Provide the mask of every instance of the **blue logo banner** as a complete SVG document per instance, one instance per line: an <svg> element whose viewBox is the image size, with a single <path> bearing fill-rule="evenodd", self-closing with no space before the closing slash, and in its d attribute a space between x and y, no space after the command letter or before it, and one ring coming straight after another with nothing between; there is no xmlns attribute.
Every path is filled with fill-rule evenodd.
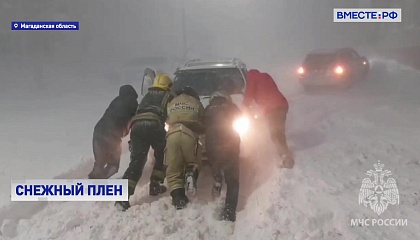
<svg viewBox="0 0 420 240"><path fill-rule="evenodd" d="M24 21L13 21L15 22L11 22L11 30L63 30L79 30L79 22L34 22L28 21L30 22Z"/></svg>
<svg viewBox="0 0 420 240"><path fill-rule="evenodd" d="M401 8L397 9L389 8L382 9L366 8L368 9L362 8L354 8L356 9L348 8L342 9L334 9L334 22L402 22L402 12Z"/></svg>

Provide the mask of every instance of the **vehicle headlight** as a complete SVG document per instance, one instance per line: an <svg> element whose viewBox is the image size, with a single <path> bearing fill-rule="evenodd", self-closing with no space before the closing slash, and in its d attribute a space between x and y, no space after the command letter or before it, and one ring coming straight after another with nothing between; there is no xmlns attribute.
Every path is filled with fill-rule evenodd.
<svg viewBox="0 0 420 240"><path fill-rule="evenodd" d="M243 116L234 121L233 126L234 130L241 136L247 133L249 129L250 125L250 122L248 118L249 117Z"/></svg>

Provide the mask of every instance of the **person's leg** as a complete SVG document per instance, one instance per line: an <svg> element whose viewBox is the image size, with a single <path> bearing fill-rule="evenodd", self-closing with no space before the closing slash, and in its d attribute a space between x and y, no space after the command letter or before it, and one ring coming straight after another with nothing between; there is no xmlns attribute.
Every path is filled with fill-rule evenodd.
<svg viewBox="0 0 420 240"><path fill-rule="evenodd" d="M214 149L208 150L207 149L208 159L211 165L211 169L214 181L212 190L212 194L213 198L215 198L220 197L222 188L223 177L222 170L220 162L223 159L220 159L219 153L216 149L212 148Z"/></svg>
<svg viewBox="0 0 420 240"><path fill-rule="evenodd" d="M150 147L148 132L145 125L141 124L141 121L133 125L131 130L130 137L131 150L130 157L130 162L129 166L123 175L123 179L128 179L129 184L129 189L134 190L138 182L141 177L144 166L147 161L147 157Z"/></svg>
<svg viewBox="0 0 420 240"><path fill-rule="evenodd" d="M176 209L184 209L189 201L185 194L184 180L185 172L185 162L182 149L182 132L175 132L167 136L166 143L165 163L166 167L166 175L168 187L170 194L172 198L172 203Z"/></svg>
<svg viewBox="0 0 420 240"><path fill-rule="evenodd" d="M197 185L197 180L201 165L201 159L202 149L199 143L199 139L192 136L186 133L182 133L182 137L181 141L182 145L182 150L185 161L185 179L187 186L188 192L192 195L196 195Z"/></svg>
<svg viewBox="0 0 420 240"><path fill-rule="evenodd" d="M134 194L135 189L138 182L141 177L144 166L147 160L147 157L150 146L149 142L147 141L148 137L148 132L144 124L138 122L133 124L130 135L130 147L131 151L130 158L130 162L129 166L123 175L123 179L128 179L128 193L129 197ZM118 202L115 204L124 210L129 209L130 205L128 201L123 202Z"/></svg>
<svg viewBox="0 0 420 240"><path fill-rule="evenodd" d="M95 159L94 167L92 171L88 176L91 179L108 179L113 175L118 172L121 153L121 139L117 138L117 139L112 138L112 134L106 133L101 134L94 134L92 143L93 147L93 151Z"/></svg>
<svg viewBox="0 0 420 240"><path fill-rule="evenodd" d="M208 160L211 166L211 169L214 181L212 191L212 196L215 198L220 197L222 186L223 179L222 170L220 164L220 154L221 149L219 149L217 145L218 145L217 136L214 135L215 130L210 127L206 133L205 149L206 149Z"/></svg>
<svg viewBox="0 0 420 240"><path fill-rule="evenodd" d="M104 171L104 167L106 164L106 160L105 151L101 143L100 139L94 137L92 140L92 144L94 157L94 165L92 171L88 174L88 178L91 179L101 179L103 176Z"/></svg>
<svg viewBox="0 0 420 240"><path fill-rule="evenodd" d="M226 154L226 158L224 164L224 175L227 188L225 204L222 214L223 220L232 221L232 222L236 221L236 211L238 202L239 192L239 174L240 176L239 168L240 170L239 161L239 151L234 151L234 150Z"/></svg>
<svg viewBox="0 0 420 240"><path fill-rule="evenodd" d="M272 140L274 142L280 157L282 161L280 166L287 168L293 168L294 162L293 158L288 146L287 141L285 134L285 125L286 123L287 109L279 109L274 110L271 114L268 115L268 122Z"/></svg>
<svg viewBox="0 0 420 240"><path fill-rule="evenodd" d="M164 159L164 153L166 145L166 132L163 127L157 126L153 133L151 145L154 151L154 155L155 161L153 170L151 176L149 188L149 195L154 196L166 192L166 188L163 184L165 178Z"/></svg>
<svg viewBox="0 0 420 240"><path fill-rule="evenodd" d="M111 177L118 172L120 164L121 153L122 153L121 139L117 138L119 139L114 139L109 142L108 143L107 151L108 153L106 167L105 165L104 171L107 179Z"/></svg>

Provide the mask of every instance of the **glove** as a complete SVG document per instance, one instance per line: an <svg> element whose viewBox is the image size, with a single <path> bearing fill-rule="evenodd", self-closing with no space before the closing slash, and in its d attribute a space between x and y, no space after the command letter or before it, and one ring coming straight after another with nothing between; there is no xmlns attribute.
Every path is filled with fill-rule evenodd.
<svg viewBox="0 0 420 240"><path fill-rule="evenodd" d="M88 178L91 179L103 179L105 175L104 172L104 168L95 167L88 175Z"/></svg>

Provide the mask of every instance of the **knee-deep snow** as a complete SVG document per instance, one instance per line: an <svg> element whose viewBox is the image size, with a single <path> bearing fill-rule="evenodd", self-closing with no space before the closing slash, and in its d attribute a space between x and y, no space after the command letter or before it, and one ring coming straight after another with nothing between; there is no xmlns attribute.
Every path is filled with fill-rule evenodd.
<svg viewBox="0 0 420 240"><path fill-rule="evenodd" d="M168 194L158 197L148 197L147 181L150 173L150 162L132 200L134 206L126 212L118 212L110 202L93 202L10 203L10 179L59 178L78 178L87 174L92 167L91 136L92 128L119 89L101 89L72 92L50 100L50 96L34 99L30 98L4 102L0 106L1 117L0 130L2 134L0 157L1 202L0 219L2 223L0 238L13 239L230 239L420 239L420 191L418 185L420 181L420 93L420 73L392 62L376 59L368 80L344 92L329 92L303 93L292 75L276 69L265 69L274 76L291 104L287 122L287 134L290 145L295 155L295 168L291 170L275 169L276 157L263 125L254 126L251 130L252 136L243 144L241 178L241 196L236 224L214 220L222 199L212 201L210 197L210 184L208 174L204 170L199 180L200 189L197 196L186 210L177 211L171 206ZM400 193L400 205L390 205L380 217L358 202L359 190L366 172L379 160L393 173ZM408 226L351 226L351 219L407 219ZM128 154L125 150L119 175L123 173L128 164Z"/></svg>

